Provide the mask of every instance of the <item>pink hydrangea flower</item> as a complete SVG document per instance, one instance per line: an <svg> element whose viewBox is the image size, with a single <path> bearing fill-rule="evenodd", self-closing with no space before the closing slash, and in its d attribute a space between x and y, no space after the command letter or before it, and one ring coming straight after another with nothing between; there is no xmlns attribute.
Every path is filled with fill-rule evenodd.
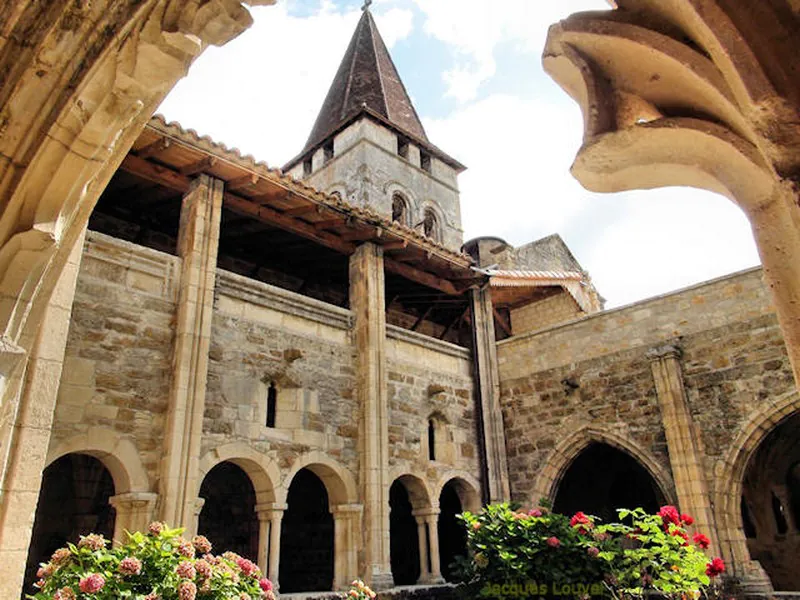
<svg viewBox="0 0 800 600"><path fill-rule="evenodd" d="M99 592L105 586L105 579L101 574L93 573L84 578L79 581L79 588L82 593L93 594Z"/></svg>
<svg viewBox="0 0 800 600"><path fill-rule="evenodd" d="M86 536L82 536L77 544L78 548L89 548L93 551L96 551L105 548L107 544L107 540L102 535L96 534L90 534Z"/></svg>
<svg viewBox="0 0 800 600"><path fill-rule="evenodd" d="M195 600L197 593L197 587L193 582L189 581L184 581L179 584L178 589L178 594L179 600Z"/></svg>
<svg viewBox="0 0 800 600"><path fill-rule="evenodd" d="M177 542L178 544L178 553L183 556L187 558L195 558L195 549L191 542L182 538L178 538Z"/></svg>
<svg viewBox="0 0 800 600"><path fill-rule="evenodd" d="M259 582L259 585L261 589L265 592L267 592L272 591L273 587L272 583L269 579L265 578L261 578Z"/></svg>
<svg viewBox="0 0 800 600"><path fill-rule="evenodd" d="M58 548L53 554L51 558L51 562L55 565L59 566L69 561L71 557L71 553L69 549L65 548Z"/></svg>
<svg viewBox="0 0 800 600"><path fill-rule="evenodd" d="M590 557L595 558L599 555L600 551L599 548L595 547L596 546L592 546L588 548L587 549L587 553Z"/></svg>
<svg viewBox="0 0 800 600"><path fill-rule="evenodd" d="M532 517L541 517L543 514L541 510L537 508L532 508L534 509L529 510L528 515Z"/></svg>
<svg viewBox="0 0 800 600"><path fill-rule="evenodd" d="M53 597L53 600L76 600L76 596L74 592L71 587L65 587L56 591Z"/></svg>
<svg viewBox="0 0 800 600"><path fill-rule="evenodd" d="M251 561L240 556L236 561L237 566L241 569L242 573L246 576L257 576L261 574L257 565Z"/></svg>
<svg viewBox="0 0 800 600"><path fill-rule="evenodd" d="M194 579L196 572L195 567L190 562L186 561L182 561L176 568L176 573L181 577L187 579Z"/></svg>
<svg viewBox="0 0 800 600"><path fill-rule="evenodd" d="M197 552L201 554L207 554L211 552L212 548L212 544L206 537L201 535L197 535L192 539L192 543Z"/></svg>
<svg viewBox="0 0 800 600"><path fill-rule="evenodd" d="M210 577L212 573L212 568L210 563L203 559L199 559L194 563L194 567L199 577L203 579Z"/></svg>
<svg viewBox="0 0 800 600"><path fill-rule="evenodd" d="M160 596L154 592L153 592L145 596L144 600L161 600Z"/></svg>
<svg viewBox="0 0 800 600"><path fill-rule="evenodd" d="M125 557L120 563L118 567L118 571L123 575L138 575L141 573L142 565L141 561L134 557Z"/></svg>
<svg viewBox="0 0 800 600"><path fill-rule="evenodd" d="M45 579L51 575L55 571L55 567L52 563L47 563L39 568L37 571L36 577L41 579Z"/></svg>
<svg viewBox="0 0 800 600"><path fill-rule="evenodd" d="M546 541L547 545L552 548L558 548L561 544L560 540L556 537L555 536L548 538Z"/></svg>
<svg viewBox="0 0 800 600"><path fill-rule="evenodd" d="M148 529L149 533L154 536L159 536L164 530L166 526L163 522L156 522L149 523Z"/></svg>

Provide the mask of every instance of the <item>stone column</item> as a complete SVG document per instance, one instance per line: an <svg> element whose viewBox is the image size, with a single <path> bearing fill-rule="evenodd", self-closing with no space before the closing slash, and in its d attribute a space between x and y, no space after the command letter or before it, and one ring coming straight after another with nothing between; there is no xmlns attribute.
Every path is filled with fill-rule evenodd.
<svg viewBox="0 0 800 600"><path fill-rule="evenodd" d="M419 549L420 567L420 576L418 582L421 583L426 583L430 581L430 576L428 554L427 525L425 517L418 514L414 510L414 514L418 528Z"/></svg>
<svg viewBox="0 0 800 600"><path fill-rule="evenodd" d="M431 569L429 575L428 583L435 584L445 583L441 574L440 557L438 533L438 518L440 513L440 509L432 509L425 514L424 518L427 524L430 547L429 549Z"/></svg>
<svg viewBox="0 0 800 600"><path fill-rule="evenodd" d="M350 260L350 305L354 315L354 338L357 354L357 397L361 413L359 427L360 476L365 520L363 531L365 554L364 576L373 588L380 589L392 586L389 543L389 484L387 480L388 458L388 413L385 340L386 334L384 273L382 248L370 243L360 245Z"/></svg>
<svg viewBox="0 0 800 600"><path fill-rule="evenodd" d="M19 364L14 360L8 360L9 356L25 361L24 352L13 347L0 349L4 364L17 380L18 395L13 404L16 408L16 413L0 415L0 432L8 436L0 441L8 450L2 489L0 493L0 598L19 598L21 590L33 525L49 443L65 352L77 279L84 245L85 231L79 236L53 292L35 340L29 345L31 352L27 364Z"/></svg>
<svg viewBox="0 0 800 600"><path fill-rule="evenodd" d="M668 345L651 350L648 354L660 407L674 481L681 511L691 514L695 518L694 530L705 534L711 539L710 553L719 552L719 540L702 459L703 455L689 408L684 385L680 360L681 354L680 349L675 346Z"/></svg>
<svg viewBox="0 0 800 600"><path fill-rule="evenodd" d="M358 545L357 541L361 535L361 518L364 507L360 504L336 505L332 511L334 519L334 589L345 589L351 581L358 578Z"/></svg>
<svg viewBox="0 0 800 600"><path fill-rule="evenodd" d="M192 538L199 533L199 517L202 511L202 509L205 503L205 499L201 497L197 497L190 505L191 512L189 514L189 518L185 528L184 537Z"/></svg>
<svg viewBox="0 0 800 600"><path fill-rule="evenodd" d="M130 532L145 531L152 520L158 496L154 493L146 492L131 492L114 496L109 499L109 503L114 507L116 512L114 536L115 543L121 544L128 543L126 531Z"/></svg>
<svg viewBox="0 0 800 600"><path fill-rule="evenodd" d="M485 490L482 497L492 503L510 500L510 492L502 416L499 400L499 378L494 325L494 316L490 290L486 288L472 291L471 296L475 353L473 357L479 388L476 392L480 394L483 423L483 438L486 460L486 473L484 485L488 485L488 495Z"/></svg>
<svg viewBox="0 0 800 600"><path fill-rule="evenodd" d="M259 538L258 565L265 576L271 580L276 591L279 589L279 571L281 527L283 515L288 506L284 504L269 503L257 505L256 510L259 521Z"/></svg>
<svg viewBox="0 0 800 600"><path fill-rule="evenodd" d="M223 196L223 182L201 175L193 183L183 202L177 251L182 259L181 275L173 358L173 377L165 436L165 450L161 470L161 518L171 526L191 526L192 507L199 485L197 480L208 365L221 209Z"/></svg>

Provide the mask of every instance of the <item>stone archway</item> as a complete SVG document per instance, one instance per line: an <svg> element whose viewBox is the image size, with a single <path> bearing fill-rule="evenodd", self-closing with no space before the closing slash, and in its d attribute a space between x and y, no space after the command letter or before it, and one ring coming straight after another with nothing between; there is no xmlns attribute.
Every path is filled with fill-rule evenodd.
<svg viewBox="0 0 800 600"><path fill-rule="evenodd" d="M438 499L440 512L438 522L439 559L442 577L449 582L454 581L454 570L451 565L459 556L466 556L467 551L466 540L466 530L463 524L458 520L457 515L466 510L475 510L479 505L477 489L463 478L456 477L447 481L441 488Z"/></svg>
<svg viewBox="0 0 800 600"><path fill-rule="evenodd" d="M723 557L731 566L732 572L755 590L764 591L769 584L761 565L751 557L745 532L745 517L750 516L747 504L743 507L742 501L745 476L752 459L771 431L775 430L783 422L800 413L800 395L796 390L777 398L768 404L756 409L739 429L739 433L732 442L728 454L716 464L714 479L717 483L715 498L716 515Z"/></svg>
<svg viewBox="0 0 800 600"><path fill-rule="evenodd" d="M25 582L23 592L34 593L32 586L38 566L42 562L47 562L56 549L65 546L67 542L77 543L81 535L99 533L109 540L113 538L116 512L110 502L115 492L115 483L111 472L101 460L85 453L71 453L61 457L48 466L43 473L42 481L25 572Z"/></svg>
<svg viewBox="0 0 800 600"><path fill-rule="evenodd" d="M674 484L670 472L635 442L626 436L614 431L589 425L585 425L578 428L560 442L551 452L544 466L536 477L531 500L535 505L543 497L553 504L560 483L566 472L580 453L593 443L605 444L628 455L644 468L657 485L658 489L666 504L677 504Z"/></svg>
<svg viewBox="0 0 800 600"><path fill-rule="evenodd" d="M554 492L553 511L569 515L579 511L600 517L605 523L615 521L617 517L616 508L643 508L647 511L653 513L665 502L665 498L656 481L644 467L630 454L604 443L592 442L583 449L573 460L561 477Z"/></svg>
<svg viewBox="0 0 800 600"><path fill-rule="evenodd" d="M258 556L260 528L256 508L256 492L253 484L245 470L231 461L223 461L210 470L204 478L200 488L200 497L204 502L198 518L198 533L205 536L212 542L215 553L231 551L255 561Z"/></svg>
<svg viewBox="0 0 800 600"><path fill-rule="evenodd" d="M410 585L426 578L430 572L430 564L428 556L428 544L425 519L431 508L430 495L423 480L415 476L406 474L395 479L390 488L389 498L390 508L390 561L392 574L395 585Z"/></svg>
<svg viewBox="0 0 800 600"><path fill-rule="evenodd" d="M282 593L331 591L334 585L335 543L334 521L330 511L329 492L323 480L309 468L303 468L296 473L292 479L287 495L287 508L283 516L280 546L280 573L279 580Z"/></svg>
<svg viewBox="0 0 800 600"><path fill-rule="evenodd" d="M800 412L796 412L775 425L764 437L748 461L742 484L741 505L743 528L750 557L762 566L776 591L800 591L800 574L797 570L797 558L800 554L800 520L795 508L800 496L800 418Z"/></svg>

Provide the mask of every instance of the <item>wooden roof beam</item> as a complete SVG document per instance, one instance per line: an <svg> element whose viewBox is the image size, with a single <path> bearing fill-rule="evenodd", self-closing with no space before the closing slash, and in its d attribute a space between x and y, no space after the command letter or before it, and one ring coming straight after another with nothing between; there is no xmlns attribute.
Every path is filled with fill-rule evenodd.
<svg viewBox="0 0 800 600"><path fill-rule="evenodd" d="M217 157L209 156L205 156L200 160L180 168L180 174L186 176L192 176L201 173L214 167L218 161Z"/></svg>
<svg viewBox="0 0 800 600"><path fill-rule="evenodd" d="M132 154L128 154L121 164L121 168L126 171L152 182L174 190L178 192L184 193L189 189L191 182L190 178L168 168L150 162Z"/></svg>
<svg viewBox="0 0 800 600"><path fill-rule="evenodd" d="M229 180L225 182L225 189L228 191L234 191L257 184L260 179L260 175L253 173L248 173L248 174Z"/></svg>
<svg viewBox="0 0 800 600"><path fill-rule="evenodd" d="M318 243L333 250L349 255L355 251L354 245L335 235L322 231L303 221L284 214L272 208L259 205L249 200L231 193L224 193L224 206L230 210L253 217L280 228L289 231Z"/></svg>
<svg viewBox="0 0 800 600"><path fill-rule="evenodd" d="M431 288L436 289L446 294L455 296L462 295L451 282L401 262L384 257L384 265L386 270Z"/></svg>
<svg viewBox="0 0 800 600"><path fill-rule="evenodd" d="M294 217L303 216L315 212L320 214L326 209L321 205L310 203L301 206L287 209L282 211L282 214Z"/></svg>
<svg viewBox="0 0 800 600"><path fill-rule="evenodd" d="M136 157L143 159L147 159L151 157L156 157L161 153L168 149L171 145L171 140L166 137L160 137L155 141L143 147L136 152Z"/></svg>

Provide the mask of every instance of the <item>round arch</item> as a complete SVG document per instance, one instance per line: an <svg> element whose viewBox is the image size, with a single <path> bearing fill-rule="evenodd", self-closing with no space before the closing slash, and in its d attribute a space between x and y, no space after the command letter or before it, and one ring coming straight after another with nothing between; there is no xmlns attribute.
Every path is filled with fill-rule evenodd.
<svg viewBox="0 0 800 600"><path fill-rule="evenodd" d="M289 487L296 474L303 469L307 469L319 477L325 486L329 496L329 501L331 509L338 505L354 504L358 503L358 495L355 479L349 470L320 451L315 451L299 456L283 479L281 487L277 491L277 503L286 504Z"/></svg>
<svg viewBox="0 0 800 600"><path fill-rule="evenodd" d="M446 472L438 482L434 489L434 493L435 507L438 507L439 501L442 491L447 484L452 482L455 490L460 499L463 510L467 510L471 512L476 512L480 510L481 506L480 493L480 485L475 477L468 473L461 471L455 471L451 470Z"/></svg>
<svg viewBox="0 0 800 600"><path fill-rule="evenodd" d="M235 442L215 448L205 453L200 460L196 494L199 494L200 487L207 474L216 466L223 462L230 462L241 468L249 478L255 491L257 504L276 503L276 482L280 482L280 472L276 464L265 455L257 451L250 446L240 442Z"/></svg>
<svg viewBox="0 0 800 600"><path fill-rule="evenodd" d="M46 468L60 458L72 453L89 455L99 460L108 470L112 477L117 495L130 492L150 492L150 481L142 462L137 448L130 439L120 437L118 432L103 428L92 428L88 432L71 437L58 443L50 448L46 460Z"/></svg>
<svg viewBox="0 0 800 600"><path fill-rule="evenodd" d="M388 200L388 205L391 209L393 199L396 194L401 196L406 201L407 217L407 222L402 224L412 227L417 221L421 214L417 209L420 204L418 197L409 189L398 181L391 180L384 185L383 189L385 196Z"/></svg>
<svg viewBox="0 0 800 600"><path fill-rule="evenodd" d="M537 503L540 498L546 498L553 502L560 482L572 462L592 443L603 443L628 454L642 465L655 481L664 498L670 503L676 504L675 486L670 473L644 449L628 437L615 432L589 425L584 425L562 440L553 450L537 476L533 488L532 502Z"/></svg>
<svg viewBox="0 0 800 600"><path fill-rule="evenodd" d="M719 536L723 557L731 563L735 569L741 569L752 560L747 546L740 507L744 478L750 460L769 433L794 414L800 413L800 393L795 390L782 395L777 399L754 410L745 421L731 444L727 455L716 464L714 477L716 484L715 502Z"/></svg>
<svg viewBox="0 0 800 600"><path fill-rule="evenodd" d="M403 471L399 474L395 471L390 477L390 486L398 481L405 487L414 510L430 508L432 505L430 488L424 478Z"/></svg>

